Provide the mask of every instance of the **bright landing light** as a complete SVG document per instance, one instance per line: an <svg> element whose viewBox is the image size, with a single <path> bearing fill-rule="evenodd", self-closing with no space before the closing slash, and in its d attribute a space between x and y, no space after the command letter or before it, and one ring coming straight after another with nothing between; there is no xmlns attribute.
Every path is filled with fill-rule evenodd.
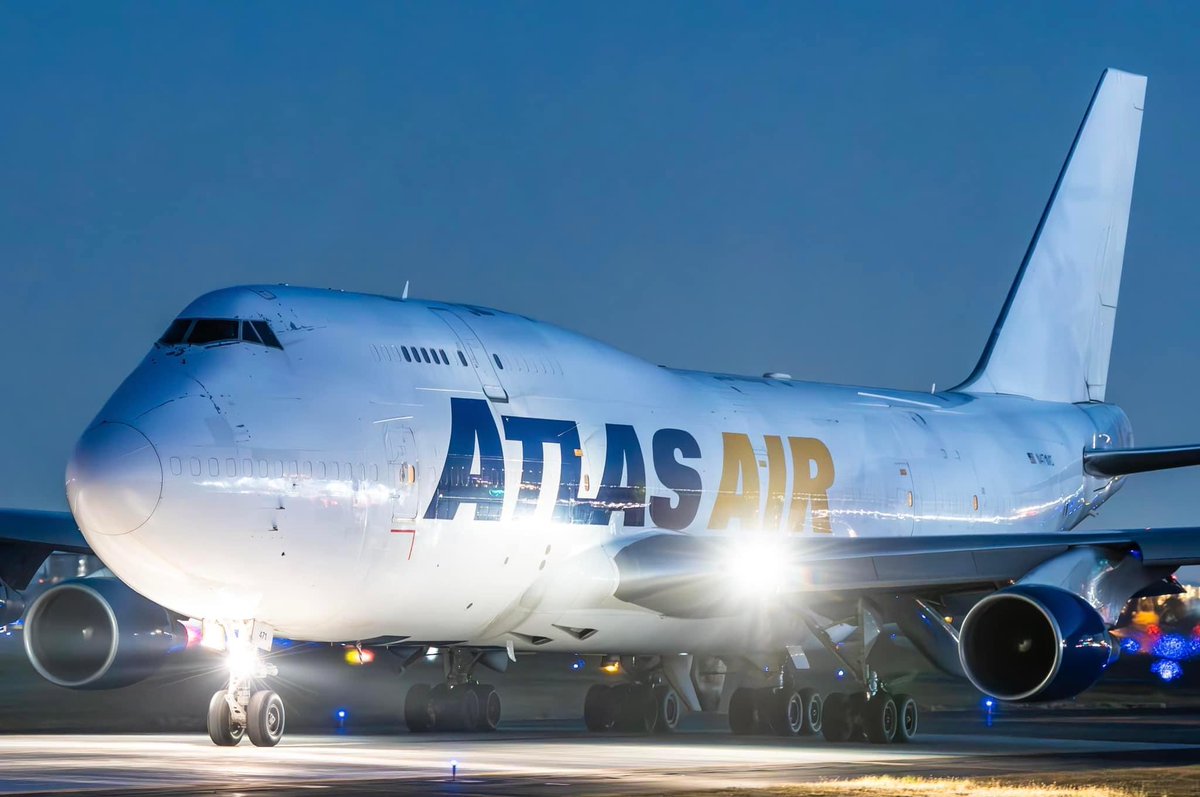
<svg viewBox="0 0 1200 797"><path fill-rule="evenodd" d="M787 550L778 537L751 537L738 541L728 563L728 573L733 588L739 595L758 598L772 597L782 591L787 573Z"/></svg>
<svg viewBox="0 0 1200 797"><path fill-rule="evenodd" d="M254 674L256 659L256 650L249 646L241 646L229 652L226 659L228 668L232 674L244 677L248 677Z"/></svg>

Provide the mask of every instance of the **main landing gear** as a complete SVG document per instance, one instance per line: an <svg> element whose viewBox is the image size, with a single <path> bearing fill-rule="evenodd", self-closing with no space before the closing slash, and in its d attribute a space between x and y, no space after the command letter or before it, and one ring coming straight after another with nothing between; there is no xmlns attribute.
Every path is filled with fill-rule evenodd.
<svg viewBox="0 0 1200 797"><path fill-rule="evenodd" d="M866 741L879 744L911 741L917 732L919 713L915 700L907 694L892 695L883 689L877 689L874 695L868 697L866 692L843 693L835 692L823 698L812 689L783 687L745 688L736 689L729 704L730 730L737 735L768 734L793 737L820 734L829 742Z"/></svg>
<svg viewBox="0 0 1200 797"><path fill-rule="evenodd" d="M731 732L741 735L768 733L781 736L804 736L821 733L824 721L825 705L820 695L811 688L781 687L739 688L734 691L729 704L729 719Z"/></svg>
<svg viewBox="0 0 1200 797"><path fill-rule="evenodd" d="M584 705L584 719L587 729L592 732L616 731L642 733L669 733L676 729L683 712L681 700L673 688L666 684L636 683L621 683L617 684L594 684L588 690Z"/></svg>
<svg viewBox="0 0 1200 797"><path fill-rule="evenodd" d="M586 727L590 732L671 733L677 728L687 707L679 689L690 689L692 701L697 700L691 678L692 657L631 656L621 657L607 657L604 670L623 672L628 679L618 683L592 685L586 694L583 713Z"/></svg>
<svg viewBox="0 0 1200 797"><path fill-rule="evenodd" d="M210 738L217 746L235 746L246 736L255 746L266 747L275 746L282 738L285 725L285 710L281 698L273 691L255 688L264 678L278 674L273 664L262 660L260 652L270 649L273 633L262 624L232 623L225 626L225 646L228 653L229 680L226 688L217 691L210 700L207 716L207 727Z"/></svg>
<svg viewBox="0 0 1200 797"><path fill-rule="evenodd" d="M472 672L485 656L495 656L495 651L473 651L456 647L442 652L446 681L437 685L417 684L410 687L406 696L404 710L405 722L411 732L450 731L476 732L497 730L501 715L501 701L496 689L490 685L477 683L472 677Z"/></svg>
<svg viewBox="0 0 1200 797"><path fill-rule="evenodd" d="M838 623L825 622L813 615L804 616L810 633L840 665L842 673L863 686L849 694L836 691L822 699L814 690L792 688L792 679L781 668L779 686L758 689L742 688L735 690L730 701L730 729L735 733L774 733L781 736L801 736L819 733L830 742L870 742L876 744L913 741L920 717L916 702L910 695L891 693L868 663L868 658L880 634L881 622L875 607L859 599L856 617L851 619L859 637L846 647L829 636L829 628ZM858 653L847 658L846 650Z"/></svg>
<svg viewBox="0 0 1200 797"><path fill-rule="evenodd" d="M906 743L912 741L917 731L919 714L916 702L911 696L902 693L893 696L887 691L880 689L870 696L863 692L830 694L826 700L826 714L823 731L826 740L833 742L866 741L878 744L895 743Z"/></svg>

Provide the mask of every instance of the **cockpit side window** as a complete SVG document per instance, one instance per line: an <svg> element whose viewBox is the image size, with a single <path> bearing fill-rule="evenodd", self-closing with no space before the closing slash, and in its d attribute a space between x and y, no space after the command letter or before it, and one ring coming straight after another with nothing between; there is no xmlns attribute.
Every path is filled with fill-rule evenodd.
<svg viewBox="0 0 1200 797"><path fill-rule="evenodd" d="M243 321L241 326L242 332L242 339L245 341L261 345L262 342L251 321Z"/></svg>
<svg viewBox="0 0 1200 797"><path fill-rule="evenodd" d="M239 329L239 321L232 319L197 319L187 338L187 343L194 345L201 345L220 342L240 340Z"/></svg>
<svg viewBox="0 0 1200 797"><path fill-rule="evenodd" d="M181 319L175 319L157 342L164 345L177 345L182 344L192 323L192 319Z"/></svg>
<svg viewBox="0 0 1200 797"><path fill-rule="evenodd" d="M267 321L263 320L256 320L252 322L254 330L256 330L264 345L279 349L283 348Z"/></svg>

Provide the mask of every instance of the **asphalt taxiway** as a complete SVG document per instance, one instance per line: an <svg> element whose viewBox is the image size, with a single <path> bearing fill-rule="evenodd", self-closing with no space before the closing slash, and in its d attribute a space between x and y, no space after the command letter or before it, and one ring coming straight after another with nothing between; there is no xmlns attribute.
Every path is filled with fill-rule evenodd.
<svg viewBox="0 0 1200 797"><path fill-rule="evenodd" d="M520 723L493 734L359 736L351 735L288 735L277 748L215 748L203 735L13 735L0 737L0 794L73 791L113 794L247 793L312 794L648 794L715 788L746 788L879 774L969 777L1093 770L1101 780L1103 768L1139 765L1171 766L1200 763L1200 712L1110 710L1106 711L1026 712L995 718L990 728L975 712L929 714L920 741L909 745L828 744L818 739L787 740L765 737L733 737L702 726L667 737L591 736L571 722ZM457 777L451 777L452 762L457 762Z"/></svg>

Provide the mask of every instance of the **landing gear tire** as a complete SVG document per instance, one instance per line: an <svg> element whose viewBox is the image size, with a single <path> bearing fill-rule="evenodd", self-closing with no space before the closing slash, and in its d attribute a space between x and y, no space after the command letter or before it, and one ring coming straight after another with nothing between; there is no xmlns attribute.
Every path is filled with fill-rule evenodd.
<svg viewBox="0 0 1200 797"><path fill-rule="evenodd" d="M758 730L758 711L755 690L744 687L734 690L733 695L729 700L729 729L739 736L748 736Z"/></svg>
<svg viewBox="0 0 1200 797"><path fill-rule="evenodd" d="M834 692L826 697L823 704L822 717L822 734L827 741L837 743L849 741L853 727L850 715L847 694Z"/></svg>
<svg viewBox="0 0 1200 797"><path fill-rule="evenodd" d="M907 743L912 741L917 734L919 718L919 712L916 702L909 694L897 694L894 698L898 718L895 735L893 741L897 743Z"/></svg>
<svg viewBox="0 0 1200 797"><path fill-rule="evenodd" d="M823 721L823 702L819 693L809 687L799 690L799 696L803 706L805 721L804 728L800 733L807 735L821 733Z"/></svg>
<svg viewBox="0 0 1200 797"><path fill-rule="evenodd" d="M612 687L605 684L593 684L589 689L586 695L584 705L584 719L586 728L592 732L603 732L611 730L614 726L616 718L616 706L611 694Z"/></svg>
<svg viewBox="0 0 1200 797"><path fill-rule="evenodd" d="M461 729L468 732L473 732L479 730L481 725L481 706L479 692L469 685L461 685L453 688L452 693L458 692L457 702Z"/></svg>
<svg viewBox="0 0 1200 797"><path fill-rule="evenodd" d="M877 744L884 744L891 743L896 736L898 723L898 715L896 702L888 693L881 691L869 699L862 715L862 724L868 741Z"/></svg>
<svg viewBox="0 0 1200 797"><path fill-rule="evenodd" d="M618 704L616 728L621 731L636 733L651 733L655 729L658 712L652 688L645 684L623 684L614 687L614 694Z"/></svg>
<svg viewBox="0 0 1200 797"><path fill-rule="evenodd" d="M798 691L791 689L779 689L763 695L768 727L776 736L793 737L801 735L805 727L805 719L804 706Z"/></svg>
<svg viewBox="0 0 1200 797"><path fill-rule="evenodd" d="M469 685L464 684L451 687L440 685L434 687L435 723L436 730L464 731L471 732L476 730L480 721L480 703L478 693Z"/></svg>
<svg viewBox="0 0 1200 797"><path fill-rule="evenodd" d="M263 690L252 693L247 710L247 723L246 734L254 745L260 747L272 747L278 744L284 734L285 720L284 706L280 697L272 691Z"/></svg>
<svg viewBox="0 0 1200 797"><path fill-rule="evenodd" d="M866 739L865 721L869 698L865 692L857 691L848 695L847 700L848 709L847 714L849 722L850 732L849 740L859 742Z"/></svg>
<svg viewBox="0 0 1200 797"><path fill-rule="evenodd" d="M405 722L410 732L415 733L423 733L432 730L437 722L432 701L432 691L430 686L426 684L415 684L409 688L405 699L404 714Z"/></svg>
<svg viewBox="0 0 1200 797"><path fill-rule="evenodd" d="M241 740L245 732L245 727L233 725L231 712L226 696L226 690L220 690L214 694L210 700L207 716L207 729L211 740L218 746L236 746Z"/></svg>
<svg viewBox="0 0 1200 797"><path fill-rule="evenodd" d="M676 730L682 714L682 708L679 696L669 685L659 685L652 688L652 696L655 705L656 715L654 726L654 731L661 734L670 733Z"/></svg>
<svg viewBox="0 0 1200 797"><path fill-rule="evenodd" d="M477 695L479 707L479 719L477 725L478 730L489 732L497 730L501 714L501 702L498 694L494 687L490 685L475 684L471 687Z"/></svg>

